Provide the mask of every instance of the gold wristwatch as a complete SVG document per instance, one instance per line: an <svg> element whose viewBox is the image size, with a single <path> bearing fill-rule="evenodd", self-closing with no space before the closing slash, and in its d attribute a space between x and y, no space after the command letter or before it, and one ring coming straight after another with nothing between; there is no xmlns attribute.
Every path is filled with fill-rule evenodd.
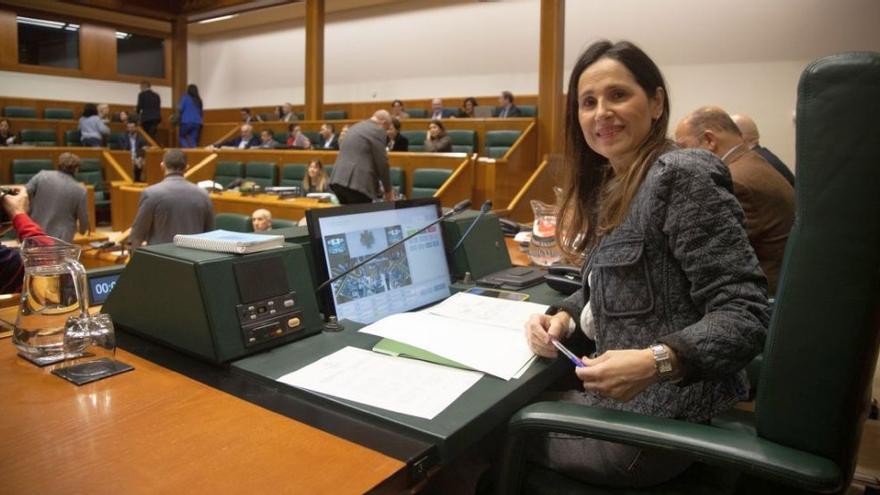
<svg viewBox="0 0 880 495"><path fill-rule="evenodd" d="M661 381L674 381L675 376L669 351L667 349L663 344L655 344L650 347L653 353L657 371Z"/></svg>

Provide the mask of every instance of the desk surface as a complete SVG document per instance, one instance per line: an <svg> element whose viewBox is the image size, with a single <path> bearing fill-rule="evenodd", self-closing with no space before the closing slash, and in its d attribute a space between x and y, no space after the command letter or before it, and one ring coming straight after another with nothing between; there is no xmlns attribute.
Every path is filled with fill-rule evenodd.
<svg viewBox="0 0 880 495"><path fill-rule="evenodd" d="M74 491L85 493L186 493L191 491L225 493L364 493L403 472L404 463L264 409L197 382L120 349L117 358L134 366L136 370L79 388L16 357L14 347L7 338L0 342L0 425L0 476L6 493L58 493Z"/></svg>

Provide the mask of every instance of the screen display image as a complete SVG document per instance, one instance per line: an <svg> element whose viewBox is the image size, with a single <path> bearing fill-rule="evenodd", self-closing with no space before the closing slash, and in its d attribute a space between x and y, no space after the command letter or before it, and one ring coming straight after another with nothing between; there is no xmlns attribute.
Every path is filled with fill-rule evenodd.
<svg viewBox="0 0 880 495"><path fill-rule="evenodd" d="M90 277L88 281L90 290L90 304L92 305L103 304L115 286L120 274L114 274L97 277Z"/></svg>
<svg viewBox="0 0 880 495"><path fill-rule="evenodd" d="M330 285L330 295L333 307L328 309L340 319L346 319L366 324L371 323L385 316L414 309L448 297L450 277L440 226L434 225L406 242L383 253L363 266L355 269ZM408 206L380 203L349 208L329 209L333 214L322 211L309 220L312 237L318 235L321 239L313 239L313 246L320 242L325 270L323 280L339 275L411 234L438 218L438 205L432 200L426 204L422 201Z"/></svg>

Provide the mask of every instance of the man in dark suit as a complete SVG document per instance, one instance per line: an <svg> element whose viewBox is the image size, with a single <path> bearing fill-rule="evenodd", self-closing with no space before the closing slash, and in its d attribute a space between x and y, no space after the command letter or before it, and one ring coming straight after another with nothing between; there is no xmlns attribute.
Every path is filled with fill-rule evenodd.
<svg viewBox="0 0 880 495"><path fill-rule="evenodd" d="M449 110L443 108L443 102L441 98L434 98L431 103L431 111L430 120L439 120L449 118L453 116L453 113Z"/></svg>
<svg viewBox="0 0 880 495"><path fill-rule="evenodd" d="M219 146L226 147L232 147L240 149L256 148L261 146L261 140L253 133L253 127L248 124L243 124L240 129L240 135L230 140L224 142Z"/></svg>
<svg viewBox="0 0 880 495"><path fill-rule="evenodd" d="M155 139L157 128L161 120L161 100L159 95L151 90L151 84L147 81L143 81L140 85L141 90L138 96L136 111L139 117L140 124L149 135Z"/></svg>
<svg viewBox="0 0 880 495"><path fill-rule="evenodd" d="M387 137L386 133L392 119L386 110L379 110L368 120L360 122L349 128L342 143L330 180L330 186L334 193L342 204L367 203L380 196L380 183L386 200L393 201L393 191L391 186L387 152L385 147Z"/></svg>
<svg viewBox="0 0 880 495"><path fill-rule="evenodd" d="M510 91L503 91L499 99L499 105L497 117L500 118L517 117L521 116L521 111L514 103L514 97Z"/></svg>
<svg viewBox="0 0 880 495"><path fill-rule="evenodd" d="M130 151L135 181L139 183L142 177L144 150L149 144L138 131L136 122L129 121L125 123L126 133L119 136L113 147L118 149Z"/></svg>
<svg viewBox="0 0 880 495"><path fill-rule="evenodd" d="M339 146L338 137L335 132L335 126L331 123L323 123L319 131L319 134L321 138L318 149L331 150L338 150Z"/></svg>
<svg viewBox="0 0 880 495"><path fill-rule="evenodd" d="M759 142L759 133L756 124L748 115L741 114L731 116L737 126L740 130L748 148L755 151L759 154L778 172L793 186L795 181L795 176L787 166L773 153L768 149L761 146Z"/></svg>

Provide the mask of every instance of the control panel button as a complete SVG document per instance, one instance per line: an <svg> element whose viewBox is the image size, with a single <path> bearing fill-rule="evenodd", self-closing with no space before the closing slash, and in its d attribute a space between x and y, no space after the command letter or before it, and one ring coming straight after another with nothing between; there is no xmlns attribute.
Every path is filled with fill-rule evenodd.
<svg viewBox="0 0 880 495"><path fill-rule="evenodd" d="M288 319L287 323L289 328L293 328L298 327L301 323L301 322L300 318L296 317Z"/></svg>
<svg viewBox="0 0 880 495"><path fill-rule="evenodd" d="M285 307L289 308L294 306L294 300L292 299L287 299L283 301L284 308Z"/></svg>

